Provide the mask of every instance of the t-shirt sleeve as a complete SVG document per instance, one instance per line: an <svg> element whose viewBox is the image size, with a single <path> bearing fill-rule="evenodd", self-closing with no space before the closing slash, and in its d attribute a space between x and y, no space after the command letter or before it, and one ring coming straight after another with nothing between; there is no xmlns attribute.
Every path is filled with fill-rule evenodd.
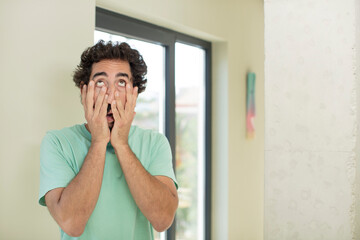
<svg viewBox="0 0 360 240"><path fill-rule="evenodd" d="M178 185L177 181L175 177L172 161L172 156L171 149L169 143L167 139L164 135L160 134L158 134L156 140L155 144L154 144L151 152L151 156L150 160L151 160L148 170L149 173L154 176L166 176L172 179L173 180L176 187L178 190Z"/></svg>
<svg viewBox="0 0 360 240"><path fill-rule="evenodd" d="M76 174L64 155L64 150L60 140L56 135L51 132L48 132L43 139L40 149L40 179L39 202L40 205L46 206L45 199L45 194L49 191L56 188L62 187L66 187L70 181L74 178Z"/></svg>

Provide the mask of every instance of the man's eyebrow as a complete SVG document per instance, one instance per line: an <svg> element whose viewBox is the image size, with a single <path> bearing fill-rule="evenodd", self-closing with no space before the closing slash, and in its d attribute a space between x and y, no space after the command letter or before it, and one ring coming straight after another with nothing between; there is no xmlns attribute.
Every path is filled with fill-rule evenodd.
<svg viewBox="0 0 360 240"><path fill-rule="evenodd" d="M106 76L107 78L107 76L106 72L98 72L94 74L92 78L94 80L95 77L100 76Z"/></svg>
<svg viewBox="0 0 360 240"><path fill-rule="evenodd" d="M116 77L127 77L129 80L129 75L126 73L125 73L120 72L116 74Z"/></svg>

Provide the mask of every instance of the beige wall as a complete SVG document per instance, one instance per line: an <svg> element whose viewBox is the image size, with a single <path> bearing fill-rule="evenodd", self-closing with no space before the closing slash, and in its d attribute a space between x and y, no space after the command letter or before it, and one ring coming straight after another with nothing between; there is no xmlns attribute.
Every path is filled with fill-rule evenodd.
<svg viewBox="0 0 360 240"><path fill-rule="evenodd" d="M359 48L359 28L359 22L356 15L359 5L359 0L342 1L312 0L293 1L267 0L265 4L265 31L266 61L265 65L266 81L266 104L265 203L265 240L312 239L342 240L359 239L359 235L355 235L355 210L359 205L355 188L356 179L359 180L358 170L359 148L359 99Z"/></svg>
<svg viewBox="0 0 360 240"><path fill-rule="evenodd" d="M120 1L103 0L95 2L86 0L76 1L14 1L9 0L0 2L0 28L2 35L0 49L0 65L4 84L6 79L11 79L11 90L4 89L7 85L3 84L1 90L1 112L5 114L1 124L0 193L0 239L32 239L57 239L58 229L45 209L37 205L39 165L39 147L41 139L47 129L59 128L84 121L77 91L71 81L71 74L83 49L92 43L95 17L94 12L96 5L153 23L202 38L213 42L213 212L213 226L212 233L214 239L263 239L264 125L264 28L263 0L223 1L158 0ZM256 139L251 141L245 139L245 87L246 73L249 69L257 74L256 92L257 112L256 122L257 130ZM41 46L41 52L34 51Z"/></svg>
<svg viewBox="0 0 360 240"><path fill-rule="evenodd" d="M360 236L360 124L357 124L357 129L356 133L357 133L355 152L356 156L355 158L356 164L356 174L354 187L355 193L354 195L355 199L355 206L354 229L354 236ZM360 68L359 69L360 60L360 1L356 1L355 4L355 44L355 50L356 68L358 74ZM356 87L357 91L356 100L356 105L360 107L360 75L356 74ZM356 111L356 115L358 122L360 119L360 111Z"/></svg>
<svg viewBox="0 0 360 240"><path fill-rule="evenodd" d="M51 218L46 208L39 206L37 202L39 186L39 150L41 140L47 130L60 128L78 122L84 121L78 91L70 79L74 68L78 62L81 52L92 43L95 16L94 1L52 0L48 1L36 0L31 1L3 0L0 3L0 65L1 71L0 106L1 118L0 131L1 135L0 146L0 239L9 240L14 239L18 240L27 239L59 239L59 231L55 223Z"/></svg>

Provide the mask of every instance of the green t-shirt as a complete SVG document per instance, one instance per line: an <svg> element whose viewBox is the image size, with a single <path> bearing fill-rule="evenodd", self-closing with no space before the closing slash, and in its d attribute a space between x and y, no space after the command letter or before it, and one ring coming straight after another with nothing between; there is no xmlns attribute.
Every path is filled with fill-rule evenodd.
<svg viewBox="0 0 360 240"><path fill-rule="evenodd" d="M153 239L153 229L150 223L138 208L130 192L120 165L113 148L109 142L107 148L103 179L100 194L95 208L87 223L84 233L78 238L71 237L61 230L61 239L112 240L120 239L131 240ZM48 131L43 140L41 145L40 156L40 181L39 204L46 206L44 197L47 192L55 188L66 187L69 183L78 173L88 152L91 142L91 135L86 128L84 124L57 130ZM145 169L152 175L159 175L166 176L172 179L177 187L177 183L175 177L172 164L172 156L170 147L168 141L163 135L151 130L145 130L132 125L129 133L128 142L130 147L142 164Z"/></svg>

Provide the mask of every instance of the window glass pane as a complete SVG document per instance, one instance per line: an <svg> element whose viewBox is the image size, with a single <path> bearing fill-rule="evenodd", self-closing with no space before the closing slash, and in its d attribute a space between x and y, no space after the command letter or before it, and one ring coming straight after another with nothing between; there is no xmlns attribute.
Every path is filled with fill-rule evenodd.
<svg viewBox="0 0 360 240"><path fill-rule="evenodd" d="M164 132L164 110L165 70L165 50L163 46L125 37L96 30L94 34L94 41L96 44L99 40L110 41L127 42L131 47L138 50L142 56L148 67L147 80L148 80L146 90L138 96L137 105L135 110L136 114L133 124L146 129L153 129L162 133Z"/></svg>
<svg viewBox="0 0 360 240"><path fill-rule="evenodd" d="M176 227L176 240L193 240L204 239L204 206L205 184L204 143L204 130L205 126L204 122L205 106L205 51L199 48L180 43L176 43L175 54L175 79L176 101L176 174L179 185L179 207L177 212Z"/></svg>

